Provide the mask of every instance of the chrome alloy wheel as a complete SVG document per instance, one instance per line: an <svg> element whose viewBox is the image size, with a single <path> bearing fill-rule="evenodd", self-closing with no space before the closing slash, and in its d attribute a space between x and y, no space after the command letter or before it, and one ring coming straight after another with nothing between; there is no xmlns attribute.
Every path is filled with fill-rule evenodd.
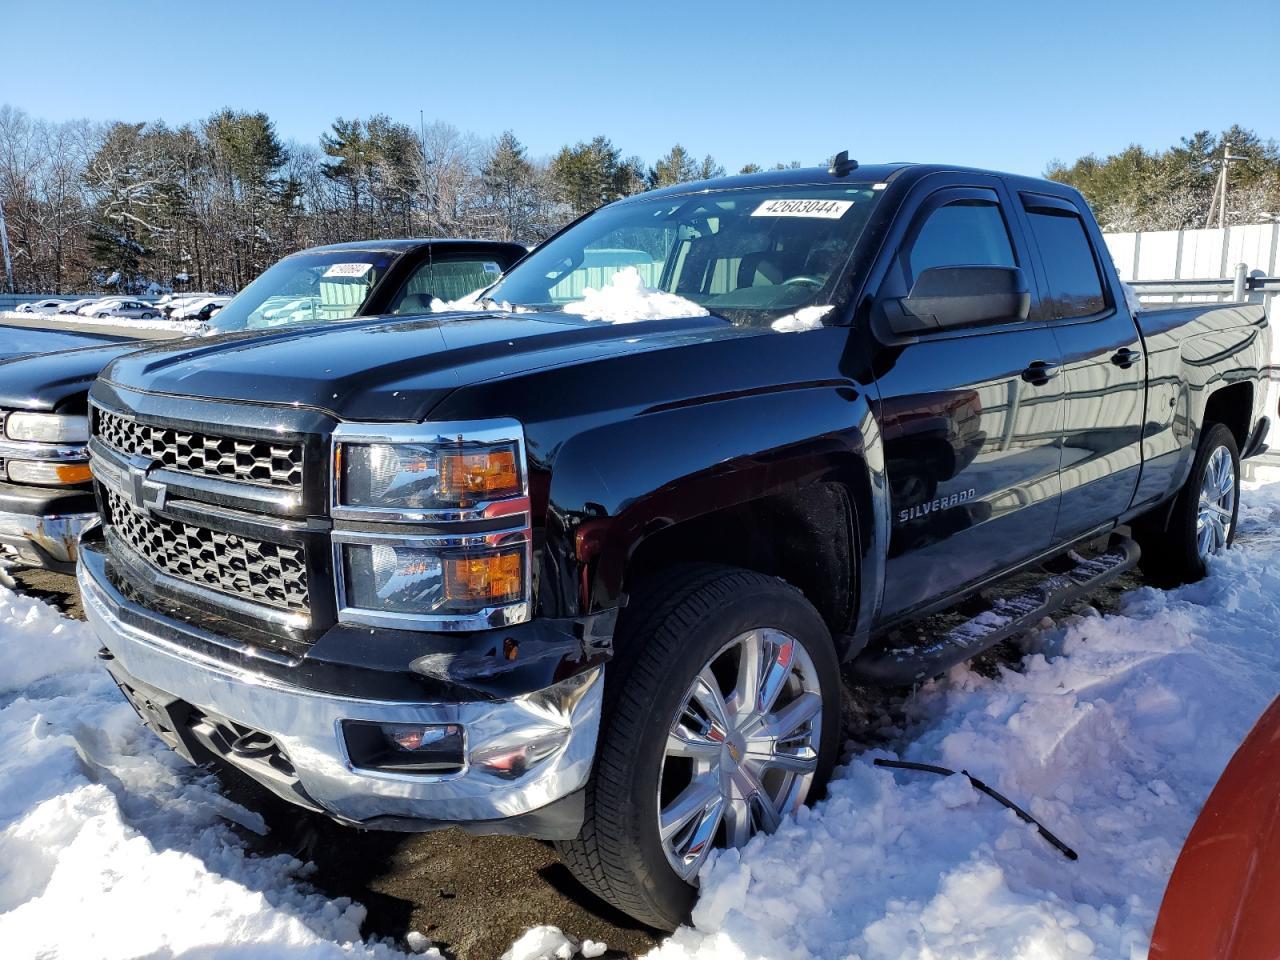
<svg viewBox="0 0 1280 960"><path fill-rule="evenodd" d="M701 670L685 694L669 729L658 785L659 837L670 865L681 878L692 883L711 848L743 846L757 831L772 832L786 814L802 806L816 772L821 741L822 699L816 668L804 646L790 635L774 629L758 629L741 634L723 647Z"/></svg>
<svg viewBox="0 0 1280 960"><path fill-rule="evenodd" d="M1206 465L1199 498L1196 527L1197 551L1201 560L1222 550L1230 539L1235 508L1236 490L1235 471L1230 450L1220 445L1211 454Z"/></svg>

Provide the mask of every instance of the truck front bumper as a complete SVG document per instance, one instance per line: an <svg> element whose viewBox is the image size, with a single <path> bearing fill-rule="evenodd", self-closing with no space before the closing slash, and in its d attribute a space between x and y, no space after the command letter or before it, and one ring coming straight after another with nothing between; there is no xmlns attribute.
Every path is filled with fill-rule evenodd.
<svg viewBox="0 0 1280 960"><path fill-rule="evenodd" d="M101 657L144 721L170 745L195 763L217 756L286 799L348 824L379 829L422 830L454 825L479 833L514 833L558 840L575 836L582 822L582 790L590 775L600 718L604 667L596 667L540 691L510 699L457 702L407 702L349 698L295 686L275 678L193 652L189 641L217 641L209 634L129 600L113 587L105 571L106 557L96 549L83 550L77 572L86 616L104 648ZM456 771L428 774L392 772L355 766L351 759L343 721L462 726L464 758ZM533 743L543 745L527 765L494 764L492 758Z"/></svg>
<svg viewBox="0 0 1280 960"><path fill-rule="evenodd" d="M25 565L51 569L69 573L76 561L79 542L83 535L100 524L100 516L95 512L45 515L9 512L0 510L0 557L8 556Z"/></svg>

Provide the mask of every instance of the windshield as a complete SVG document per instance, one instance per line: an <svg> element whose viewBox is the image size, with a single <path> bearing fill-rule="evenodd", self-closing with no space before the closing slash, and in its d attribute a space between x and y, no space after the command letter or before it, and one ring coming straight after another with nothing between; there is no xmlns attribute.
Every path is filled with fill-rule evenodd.
<svg viewBox="0 0 1280 960"><path fill-rule="evenodd" d="M535 250L485 295L486 299L517 308L552 310L575 304L612 284L621 284L623 270L631 283L636 272L646 288L688 300L703 310L738 323L766 324L805 308L831 304L835 284L880 194L870 183L726 190L631 201L604 208Z"/></svg>
<svg viewBox="0 0 1280 960"><path fill-rule="evenodd" d="M377 283L381 280L395 255L390 253L348 250L304 253L287 257L264 272L207 321L210 330L217 333L264 328L296 323L348 319L356 315Z"/></svg>

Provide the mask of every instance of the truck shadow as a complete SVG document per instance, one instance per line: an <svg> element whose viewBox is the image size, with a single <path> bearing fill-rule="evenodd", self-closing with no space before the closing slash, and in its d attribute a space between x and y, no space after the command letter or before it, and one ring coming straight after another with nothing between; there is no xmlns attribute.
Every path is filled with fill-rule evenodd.
<svg viewBox="0 0 1280 960"><path fill-rule="evenodd" d="M245 842L254 853L265 856L287 854L311 866L304 880L329 897L349 897L368 910L361 933L370 938L389 938L402 945L408 932L417 929L457 960L493 960L531 926L553 924L579 940L587 938L610 945L609 957L635 956L657 945L660 934L641 925L586 890L558 860L551 843L525 838L499 836L475 837L456 829L420 834L355 830L287 804L230 766L213 769L229 798L259 813L269 828L265 837L244 830Z"/></svg>

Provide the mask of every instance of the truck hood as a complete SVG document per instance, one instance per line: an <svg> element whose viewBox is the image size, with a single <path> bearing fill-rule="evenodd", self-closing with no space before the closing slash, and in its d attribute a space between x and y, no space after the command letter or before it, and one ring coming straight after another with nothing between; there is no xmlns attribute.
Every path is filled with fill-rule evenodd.
<svg viewBox="0 0 1280 960"><path fill-rule="evenodd" d="M120 342L124 338L57 329L40 329L33 326L3 324L0 328L0 361L26 356L70 349L78 347Z"/></svg>
<svg viewBox="0 0 1280 960"><path fill-rule="evenodd" d="M50 411L58 409L70 400L78 408L84 405L83 396L104 366L123 354L140 349L137 341L104 341L99 337L83 337L80 342L90 344L73 349L49 347L46 341L46 351L0 359L0 408ZM7 336L11 329L3 328L3 335ZM37 331L18 331L23 334Z"/></svg>
<svg viewBox="0 0 1280 960"><path fill-rule="evenodd" d="M718 338L755 334L714 316L611 324L555 312L521 314L488 312L403 318L381 318L284 328L277 333L240 333L152 348L118 359L102 376L117 386L152 393L315 408L344 420L422 420L446 394L461 386L515 375L539 369Z"/></svg>

